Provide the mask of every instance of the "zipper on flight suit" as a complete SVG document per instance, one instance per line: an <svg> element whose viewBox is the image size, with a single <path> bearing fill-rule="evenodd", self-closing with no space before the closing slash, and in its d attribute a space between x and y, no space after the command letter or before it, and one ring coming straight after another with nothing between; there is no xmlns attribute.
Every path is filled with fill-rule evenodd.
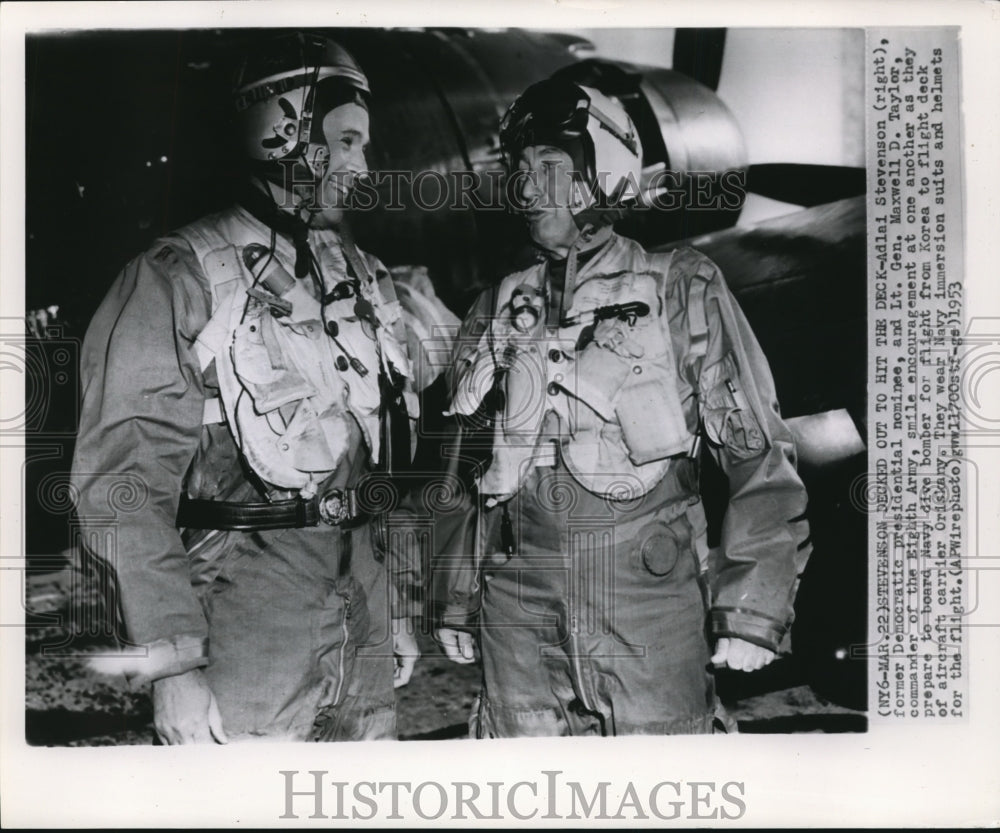
<svg viewBox="0 0 1000 833"><path fill-rule="evenodd" d="M335 706L339 704L342 696L345 679L345 659L349 636L348 631L348 621L350 617L351 603L351 596L344 596L344 613L341 627L343 639L338 658L338 681L337 686L331 706Z"/></svg>

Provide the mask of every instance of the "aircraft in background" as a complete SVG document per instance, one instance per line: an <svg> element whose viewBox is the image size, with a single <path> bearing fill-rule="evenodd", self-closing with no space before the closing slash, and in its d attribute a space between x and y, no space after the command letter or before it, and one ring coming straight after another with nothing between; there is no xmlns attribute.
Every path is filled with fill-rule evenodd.
<svg viewBox="0 0 1000 833"><path fill-rule="evenodd" d="M865 708L868 550L863 485L867 464L866 435L867 321L865 169L810 165L749 165L739 124L715 92L725 54L726 30L676 30L672 70L598 58L585 38L557 33L453 29L387 30L325 30L354 54L368 76L374 93L370 166L377 171L473 172L478 204L494 204L502 168L496 125L511 100L528 85L558 70L621 98L641 134L646 171L668 170L681 174L680 187L692 189L700 173L718 174L702 196L711 204L722 174L737 175L747 191L802 207L752 227L736 227L742 202L719 208L642 211L621 221L620 230L653 249L692 245L719 263L770 361L782 408L799 441L802 474L809 491L814 552L796 601L795 660L728 683L744 692L807 681L832 700L856 708ZM59 308L25 337L27 547L40 570L73 544L68 505L44 497L69 469L79 387L73 356L90 316L119 268L159 234L228 203L236 176L226 114L219 102L228 100L225 54L246 48L260 34L247 29L36 36L27 38L27 303L30 310ZM401 191L402 208L361 213L356 226L357 241L390 265L425 265L439 296L460 315L480 290L533 257L520 219L504 211L446 204L429 211L416 205L412 193ZM704 491L715 526L725 484L705 465ZM80 141L66 148L67 123Z"/></svg>

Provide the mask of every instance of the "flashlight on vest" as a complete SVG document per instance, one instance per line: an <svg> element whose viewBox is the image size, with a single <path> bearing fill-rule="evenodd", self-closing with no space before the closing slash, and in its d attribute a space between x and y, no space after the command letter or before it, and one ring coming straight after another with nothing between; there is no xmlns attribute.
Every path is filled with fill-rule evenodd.
<svg viewBox="0 0 1000 833"><path fill-rule="evenodd" d="M259 283L263 284L270 292L280 297L289 291L295 284L295 280L275 257L271 257L269 261L265 261L261 274L256 274L256 268L264 258L270 256L270 250L264 245L257 243L250 243L243 251L243 261L247 268Z"/></svg>

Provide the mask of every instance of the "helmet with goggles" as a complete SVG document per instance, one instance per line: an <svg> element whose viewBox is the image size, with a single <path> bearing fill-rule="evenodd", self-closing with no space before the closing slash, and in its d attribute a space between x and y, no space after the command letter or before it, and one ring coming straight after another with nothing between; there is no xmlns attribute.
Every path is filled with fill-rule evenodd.
<svg viewBox="0 0 1000 833"><path fill-rule="evenodd" d="M295 182L321 177L325 169L329 153L322 132L322 120L327 112L345 103L354 103L367 109L370 96L368 80L354 58L342 47L322 36L298 32L277 36L246 55L235 75L233 93L238 126L246 158L265 176L280 182L287 182L288 166L294 169Z"/></svg>
<svg viewBox="0 0 1000 833"><path fill-rule="evenodd" d="M508 171L516 170L519 155L526 147L543 145L556 147L570 155L594 202L578 213L587 215L589 221L612 219L616 211L639 202L642 161L642 147L634 124L622 104L597 90L559 78L550 78L528 87L508 109L500 123L500 145Z"/></svg>

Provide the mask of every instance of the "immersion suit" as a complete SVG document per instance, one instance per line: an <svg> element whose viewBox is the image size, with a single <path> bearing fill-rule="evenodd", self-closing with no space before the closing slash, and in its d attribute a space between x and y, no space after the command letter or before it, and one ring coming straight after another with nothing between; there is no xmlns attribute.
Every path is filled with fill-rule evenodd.
<svg viewBox="0 0 1000 833"><path fill-rule="evenodd" d="M716 699L709 663L709 639L734 636L777 652L793 617L792 601L809 552L805 491L796 472L793 440L779 413L767 361L714 263L691 248L653 255L628 238L614 235L567 280L562 317L550 315L552 262L507 277L498 288L484 292L462 326L454 356L452 412L469 416L494 414L492 460L477 479L480 514L473 545L435 558L435 595L443 627L478 630L485 681L470 724L477 737L580 734L701 733L732 727ZM729 479L730 495L718 549L709 554L698 488L697 456L702 436ZM540 316L519 317L533 298L540 302Z"/></svg>
<svg viewBox="0 0 1000 833"><path fill-rule="evenodd" d="M249 278L243 254L252 243L272 249L266 267L279 264L290 276L297 253L291 242L239 206L195 222L159 241L122 271L90 324L82 352L83 404L73 467L73 483L86 544L115 567L126 634L145 657L130 672L139 683L201 667L215 695L229 739L367 739L395 737L394 663L389 620L416 614L419 559L400 551L391 554L393 581L372 520L359 513L357 523L243 531L177 528L180 499L257 503L323 494L330 485L351 489L379 462L380 364L389 361L406 374L406 338L386 269L366 254L356 295L321 307L299 284L293 311ZM310 229L308 240L327 294L350 274L337 233ZM410 420L417 417L411 379L404 380ZM363 298L372 321L359 320L355 304ZM336 343L323 329L329 322L340 326ZM283 473L297 482L276 483Z"/></svg>

